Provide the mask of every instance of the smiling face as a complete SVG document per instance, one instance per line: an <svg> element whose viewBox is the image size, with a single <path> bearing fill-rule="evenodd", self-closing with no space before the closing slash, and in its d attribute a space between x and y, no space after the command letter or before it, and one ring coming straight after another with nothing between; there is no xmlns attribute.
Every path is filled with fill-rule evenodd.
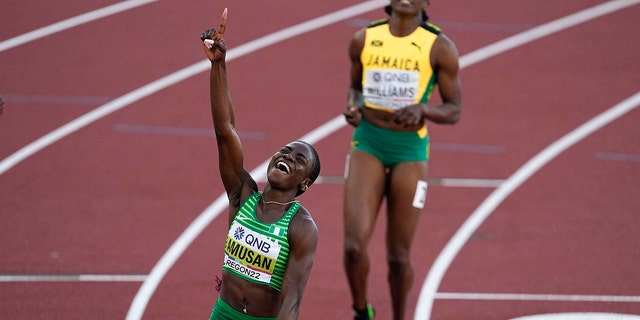
<svg viewBox="0 0 640 320"><path fill-rule="evenodd" d="M312 182L310 176L313 170L316 160L311 145L297 141L288 144L284 146L274 154L268 166L267 173L267 179L272 187L284 190L289 189L302 190L306 184L307 188Z"/></svg>

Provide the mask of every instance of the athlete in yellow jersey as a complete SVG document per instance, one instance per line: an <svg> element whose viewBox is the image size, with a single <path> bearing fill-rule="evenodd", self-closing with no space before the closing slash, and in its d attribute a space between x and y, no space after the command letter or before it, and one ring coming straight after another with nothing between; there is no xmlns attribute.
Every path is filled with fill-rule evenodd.
<svg viewBox="0 0 640 320"><path fill-rule="evenodd" d="M410 251L419 217L425 203L427 190L427 163L429 155L429 139L425 120L441 124L454 124L459 120L461 111L461 90L458 55L455 45L436 27L428 23L425 9L430 0L392 0L385 9L391 17L376 21L354 34L349 46L351 81L345 118L355 129L351 144L344 191L344 263L353 301L356 319L373 319L375 314L367 299L367 280L370 263L367 248L381 205L386 196L387 227L386 234L388 274L394 319L405 319L405 308L414 273L410 260ZM429 104L431 93L437 86L442 102L437 105Z"/></svg>

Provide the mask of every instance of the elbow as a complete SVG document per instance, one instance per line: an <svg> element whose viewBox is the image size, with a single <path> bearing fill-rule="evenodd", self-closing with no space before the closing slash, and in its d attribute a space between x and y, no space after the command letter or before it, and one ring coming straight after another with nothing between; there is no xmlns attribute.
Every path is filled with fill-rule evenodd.
<svg viewBox="0 0 640 320"><path fill-rule="evenodd" d="M460 102L455 104L454 103L450 109L449 114L447 118L448 119L447 123L452 125L458 123L461 118L461 106Z"/></svg>
<svg viewBox="0 0 640 320"><path fill-rule="evenodd" d="M436 117L430 118L430 120L436 123L444 125L453 125L457 123L458 123L461 118L461 112L459 108L453 108L444 113L440 114L440 116Z"/></svg>
<svg viewBox="0 0 640 320"><path fill-rule="evenodd" d="M223 143L230 140L235 140L237 136L234 129L230 126L226 126L216 125L215 127L214 125L214 130L215 136L218 142L219 143Z"/></svg>
<svg viewBox="0 0 640 320"><path fill-rule="evenodd" d="M438 106L431 106L427 105L426 112L424 116L427 119L437 124L450 125L456 124L461 118L461 104L457 103L448 102Z"/></svg>
<svg viewBox="0 0 640 320"><path fill-rule="evenodd" d="M453 113L450 118L449 124L453 125L457 123L458 123L461 118L461 113L460 109L459 109L454 112Z"/></svg>

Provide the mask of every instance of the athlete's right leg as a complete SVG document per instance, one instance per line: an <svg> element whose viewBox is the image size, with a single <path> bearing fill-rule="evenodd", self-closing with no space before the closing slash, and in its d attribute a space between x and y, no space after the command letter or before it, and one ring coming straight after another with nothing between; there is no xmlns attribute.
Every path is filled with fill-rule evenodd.
<svg viewBox="0 0 640 320"><path fill-rule="evenodd" d="M392 300L394 319L405 319L406 303L414 278L414 270L412 265L410 252L426 195L427 162L405 162L397 165L392 169L389 178L389 186L387 200L388 211L387 216L387 255L389 270L388 278Z"/></svg>
<svg viewBox="0 0 640 320"><path fill-rule="evenodd" d="M353 301L353 307L358 310L366 308L367 300L367 278L369 270L369 259L367 251L367 246L373 231L385 188L385 168L376 157L363 151L351 150L345 183L343 208L344 238L344 265L350 288Z"/></svg>

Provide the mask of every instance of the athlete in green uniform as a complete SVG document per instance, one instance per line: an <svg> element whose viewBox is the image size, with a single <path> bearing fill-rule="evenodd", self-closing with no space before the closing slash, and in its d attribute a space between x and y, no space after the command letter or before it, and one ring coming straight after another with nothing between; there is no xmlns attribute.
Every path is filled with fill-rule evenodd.
<svg viewBox="0 0 640 320"><path fill-rule="evenodd" d="M235 130L234 112L228 88L225 59L226 47L223 37L228 13L224 10L219 30L209 29L201 33L206 56L211 62L210 85L211 107L218 150L220 175L229 199L229 231L226 243L220 296L213 309L210 319L297 319L303 294L310 274L317 246L317 227L308 211L294 199L305 192L318 176L320 171L320 162L318 154L310 144L300 141L292 142L284 146L273 155L267 169L267 182L262 192L258 192L258 185L243 166L243 152L239 138Z"/></svg>
<svg viewBox="0 0 640 320"><path fill-rule="evenodd" d="M455 46L437 27L428 23L424 8L429 5L430 0L392 0L385 9L391 17L373 23L354 34L349 46L351 80L347 108L344 113L346 120L356 128L352 139L344 191L344 263L353 301L356 319L373 319L375 314L367 299L367 280L370 263L367 249L381 205L386 196L387 227L386 232L388 275L394 319L405 319L405 308L414 273L410 260L410 251L419 217L425 202L427 190L427 162L429 158L429 138L425 120L441 124L454 124L459 120L461 111L461 91L458 56ZM431 94L437 87L442 101L440 105L428 104Z"/></svg>

